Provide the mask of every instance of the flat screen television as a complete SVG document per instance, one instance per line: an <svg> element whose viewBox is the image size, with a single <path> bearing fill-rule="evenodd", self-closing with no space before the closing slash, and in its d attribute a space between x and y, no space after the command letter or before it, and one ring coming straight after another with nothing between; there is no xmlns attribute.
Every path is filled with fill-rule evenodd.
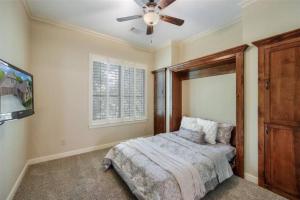
<svg viewBox="0 0 300 200"><path fill-rule="evenodd" d="M34 114L33 86L33 76L29 73L14 66L0 59L0 124L3 124L5 121L10 120L23 118L28 116Z"/></svg>

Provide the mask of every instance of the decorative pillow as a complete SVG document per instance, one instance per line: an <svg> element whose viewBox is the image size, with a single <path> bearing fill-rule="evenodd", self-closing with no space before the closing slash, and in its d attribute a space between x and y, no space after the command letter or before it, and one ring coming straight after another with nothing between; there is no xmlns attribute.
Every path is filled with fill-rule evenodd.
<svg viewBox="0 0 300 200"><path fill-rule="evenodd" d="M234 126L232 124L224 123L219 123L218 126L218 130L216 140L217 142L225 144L230 144L231 134L232 131Z"/></svg>
<svg viewBox="0 0 300 200"><path fill-rule="evenodd" d="M189 130L182 128L175 134L178 136L188 140L195 143L199 144L203 144L205 143L204 136L205 135L203 131L198 132Z"/></svg>
<svg viewBox="0 0 300 200"><path fill-rule="evenodd" d="M182 128L187 130L196 131L194 132L199 132L203 129L202 128L197 122L197 118L187 117L183 116L181 123L180 129L181 128L182 130Z"/></svg>
<svg viewBox="0 0 300 200"><path fill-rule="evenodd" d="M213 121L201 119L202 118L197 118L198 125L203 128L204 129L202 129L205 134L205 141L208 143L212 144L216 144L216 138L218 127L218 123Z"/></svg>

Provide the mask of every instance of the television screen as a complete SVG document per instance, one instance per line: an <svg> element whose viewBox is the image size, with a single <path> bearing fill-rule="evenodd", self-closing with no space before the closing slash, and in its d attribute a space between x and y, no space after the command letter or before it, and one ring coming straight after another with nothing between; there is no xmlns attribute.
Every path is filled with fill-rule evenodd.
<svg viewBox="0 0 300 200"><path fill-rule="evenodd" d="M4 121L12 119L21 118L33 114L33 76L30 74L0 59L0 121Z"/></svg>

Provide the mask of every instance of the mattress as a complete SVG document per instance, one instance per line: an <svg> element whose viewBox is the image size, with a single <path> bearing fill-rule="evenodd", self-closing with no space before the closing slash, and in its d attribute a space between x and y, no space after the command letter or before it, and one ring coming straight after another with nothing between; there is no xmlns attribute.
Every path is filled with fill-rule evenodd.
<svg viewBox="0 0 300 200"><path fill-rule="evenodd" d="M180 189L176 181L172 175L166 171L162 169L155 163L137 151L129 148L121 144L113 148L110 152L111 156L110 157L111 163L117 172L127 184L133 193L137 198L142 200L149 199L163 199L182 200ZM163 139L164 137L154 136L147 138L148 140L155 143L173 153L180 156L195 166L199 172L204 185L205 185L206 192L213 190L219 183L213 160L209 158L210 156L205 156L187 150L175 142L171 142ZM200 145L176 136L176 139L184 142L196 149L202 149L206 151L214 152L214 155L223 155L225 161L226 162L230 161L235 156L235 148L228 145L221 144L209 145Z"/></svg>

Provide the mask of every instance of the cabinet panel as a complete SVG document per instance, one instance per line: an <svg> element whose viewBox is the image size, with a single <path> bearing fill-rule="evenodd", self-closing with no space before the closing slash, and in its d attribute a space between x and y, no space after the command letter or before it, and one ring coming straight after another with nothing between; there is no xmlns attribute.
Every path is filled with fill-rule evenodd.
<svg viewBox="0 0 300 200"><path fill-rule="evenodd" d="M270 84L267 96L269 97L267 104L269 104L269 112L265 113L270 116L268 116L269 122L274 122L282 124L282 123L292 125L300 125L300 109L297 109L297 105L299 108L300 102L300 42L292 45L286 45L271 49L267 56L270 58L266 64L269 65L267 69L268 79L269 84Z"/></svg>
<svg viewBox="0 0 300 200"><path fill-rule="evenodd" d="M266 159L265 172L266 184L270 186L275 189L278 189L296 197L300 197L300 133L300 128L289 127L277 125L266 125L267 130L265 138L266 138L266 143L265 147Z"/></svg>

